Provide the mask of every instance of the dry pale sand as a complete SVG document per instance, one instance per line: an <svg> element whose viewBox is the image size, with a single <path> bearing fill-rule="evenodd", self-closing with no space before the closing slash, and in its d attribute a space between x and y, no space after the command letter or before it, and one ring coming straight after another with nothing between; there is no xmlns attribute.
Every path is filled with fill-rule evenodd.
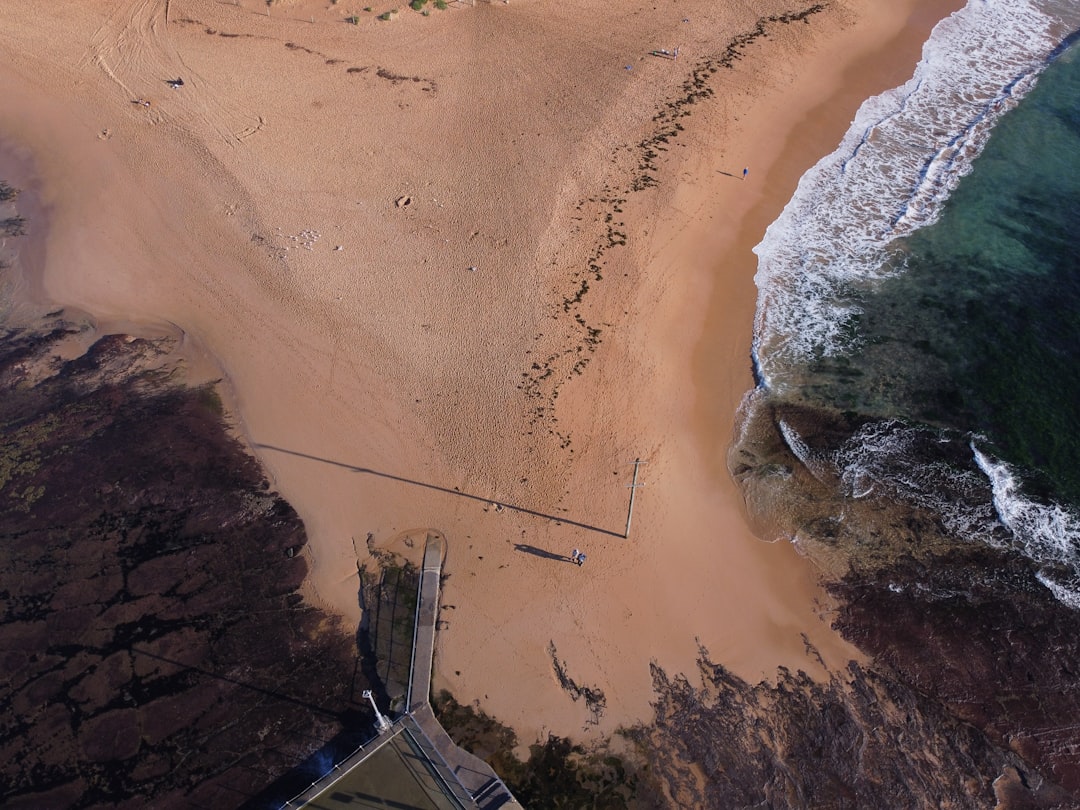
<svg viewBox="0 0 1080 810"><path fill-rule="evenodd" d="M723 463L736 408L750 385L749 346L754 300L752 247L791 193L800 172L833 147L862 98L906 79L932 23L958 4L941 0L830 3L806 22L777 23L708 81L716 94L688 107L679 132L654 158L657 187L629 192L659 111L688 92L683 83L764 16L800 9L777 0L754 3L523 0L400 14L388 23L350 3L198 0L23 0L0 9L0 126L9 162L19 163L33 216L14 290L24 307L63 305L91 313L99 330L181 329L192 355L216 357L241 434L308 525L309 597L341 615L350 633L359 619L357 569L371 546L417 555L427 530L442 531L449 544L435 683L513 725L526 743L546 731L586 738L650 716L650 662L692 676L700 647L746 678L768 677L780 665L821 673L803 638L834 668L856 654L827 627L828 611L809 565L786 543L755 540ZM551 649L574 681L607 696L600 719L559 687ZM630 538L623 539L634 458L645 459ZM582 569L558 558L577 546L589 554ZM646 55L651 49L676 46L678 62Z"/></svg>

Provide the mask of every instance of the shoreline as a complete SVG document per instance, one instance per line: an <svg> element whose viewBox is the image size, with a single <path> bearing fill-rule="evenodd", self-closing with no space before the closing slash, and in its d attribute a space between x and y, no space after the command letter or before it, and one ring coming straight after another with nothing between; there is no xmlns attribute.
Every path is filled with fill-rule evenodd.
<svg viewBox="0 0 1080 810"><path fill-rule="evenodd" d="M761 678L781 665L812 667L801 633L836 667L855 654L819 619L821 597L808 566L789 545L759 543L747 528L740 498L719 453L703 460L701 448L723 451L748 378L754 275L739 263L715 279L698 257L736 251L749 261L753 227L786 201L797 167L779 161L804 118L776 102L791 69L836 62L827 45L850 35L809 27L811 61L801 40L761 43L732 70L730 95L698 107L676 146L701 156L670 165L688 184L632 196L626 204L630 251L608 253L605 276L640 273L628 288L597 282L578 313L606 334L581 382L559 388L558 425L531 416L511 383L535 357L554 355L578 327L559 315L557 301L574 291L561 273L594 244L592 238L547 252L565 225L602 235L600 221L573 226L573 200L591 196L609 175L601 135L642 126L634 104L663 103L679 86L658 61L633 60L614 51L641 52L656 35L644 21L614 32L608 53L570 50L572 30L604 21L600 6L564 18L540 3L481 8L438 19L440 35L496 36L500 46L475 65L437 45L414 65L399 51L416 19L368 39L390 80L329 64L352 47L337 28L288 29L289 24L192 3L191 18L230 35L249 25L251 37L224 45L193 27L173 22L175 41L147 43L163 66L182 44L193 77L182 93L155 93L139 70L118 78L83 67L87 88L71 91L64 71L33 80L46 96L69 100L75 111L46 109L22 132L41 135L57 122L73 124L42 145L54 163L43 168L57 207L44 289L109 321L148 313L196 335L221 362L248 442L309 529L307 595L352 622L358 620L356 568L368 549L399 547L428 527L447 533L450 546L435 682L517 729L523 742L547 732L592 737L649 716L651 660L672 672L693 672L700 645L742 675ZM605 74L570 87L550 60L517 57L515 31L539 20L567 75L604 65ZM621 530L629 460L648 452L631 543L569 526L569 520ZM349 110L357 97L407 133L460 147L455 160L409 149L409 136L391 142ZM294 45L273 51L279 81L239 88L223 77L277 37ZM797 63L782 60L763 99L730 124L734 100L786 47ZM563 692L552 671L557 660L576 682L603 690L608 702L600 717ZM694 187L697 167L720 159L730 174L751 162L751 176L728 190ZM497 88L526 88L524 100L502 111L471 97L470 71ZM350 133L306 123L282 98L318 101L327 121L349 121ZM557 102L579 129L565 136L543 119L532 136L533 107ZM85 47L77 22L60 20L55 53ZM519 547L563 555L586 546L590 562L581 571ZM516 503L566 520L567 526L497 510L493 503ZM741 129L717 156L708 125ZM503 147L489 155L468 153L491 129ZM139 98L154 94L154 107L135 109L115 83ZM713 616L744 613L738 628L719 628ZM305 152L305 137L317 140L336 160ZM117 51L103 46L95 59L122 68ZM724 13L699 3L687 19L699 20ZM98 233L82 224L91 214L112 223ZM899 64L911 54L892 40L889 59ZM627 384L647 394L631 404L621 395ZM491 507L449 494L453 491L491 498ZM722 17L733 33L754 21ZM609 112L594 97L621 93ZM188 181L178 189L163 178L175 172ZM672 37L682 30L674 18L662 24ZM766 141L752 122L771 122ZM737 154L752 140L755 160ZM840 112L820 114L838 128ZM866 50L875 40L855 28ZM362 476L336 463L373 471Z"/></svg>
<svg viewBox="0 0 1080 810"><path fill-rule="evenodd" d="M758 178L756 199L739 207L739 213L725 222L730 254L737 256L733 269L725 269L711 292L702 335L694 351L693 374L701 390L694 411L694 425L702 446L718 449L711 470L717 480L735 486L728 468L727 452L731 444L731 425L725 430L714 417L709 405L718 400L734 415L754 389L751 350L757 294L753 278L758 261L752 250L792 196L804 172L836 148L860 105L867 99L908 81L931 29L942 19L965 5L965 0L939 0L907 4L905 13L892 6L893 19L877 17L873 22L875 38L888 37L878 48L859 39L851 29L839 35L840 44L859 49L854 59L839 64L824 53L812 64L832 81L811 83L809 101L801 84L785 91L783 101L772 106L787 107L786 126L771 126L766 143L772 155L765 178ZM714 343L730 348L723 363L711 363ZM742 314L741 323L733 328L728 326L731 310ZM910 17L907 23L897 30L894 17Z"/></svg>
<svg viewBox="0 0 1080 810"><path fill-rule="evenodd" d="M6 182L19 192L13 206L32 229L29 233L17 238L18 244L11 252L11 264L1 269L10 275L5 292L10 294L3 303L12 307L3 316L10 325L21 326L32 325L58 309L48 296L43 284L43 275L50 223L48 209L41 199L40 180L34 170L33 160L0 137L0 182ZM163 362L177 364L183 371L186 386L192 388L212 383L223 401L227 413L238 414L231 383L210 351L193 335L174 323L144 319L104 319L77 307L62 307L61 320L79 331L54 346L55 356L67 359L82 355L94 342L107 335L118 334L149 340L166 338L174 348ZM250 451L250 444L238 432L243 425L229 424L230 435L241 440Z"/></svg>
<svg viewBox="0 0 1080 810"><path fill-rule="evenodd" d="M805 669L819 678L826 672L811 659L807 644L812 645L833 671L864 656L831 632L821 619L830 614L832 601L817 585L812 565L787 542L764 543L751 532L742 496L726 467L736 410L753 385L749 359L756 291L752 278L756 261L751 250L790 196L803 171L834 148L863 99L907 81L933 24L964 3L912 4L886 20L874 19L870 36L857 27L829 36L813 55L801 54L797 67L803 75L825 75L833 81L799 81L767 97L764 111L752 107L739 115L738 134L726 139L719 156L712 149L668 172L683 179L669 194L673 200L648 235L654 247L646 274L657 292L648 321L669 326L638 328L640 344L660 343L664 356L650 372L665 371L651 385L678 390L677 403L655 421L689 426L671 441L687 471L680 476L668 466L662 499L687 515L713 500L725 518L711 517L726 539L712 549L698 541L686 557L701 562L710 555L738 556L741 576L773 585L771 597L733 580L729 572L713 570L710 578L732 589L733 598L695 597L672 611L688 624L687 616L701 610L719 615L734 615L754 603L762 614L742 620L743 637L769 641L763 645L732 644L721 626L695 626L693 649L665 643L656 659L679 662L673 672L693 673L700 647L750 682L774 677L778 666ZM838 66L832 52L836 45L861 49L854 64ZM740 181L738 167L748 162L746 142L753 142L756 156L769 155ZM871 64L885 67L862 77L853 91L847 81ZM754 60L768 61L768 55L755 54L743 59L748 71L763 69ZM708 130L716 111L708 112L705 123L692 121L687 129ZM754 119L767 122L768 138L758 137ZM699 179L719 172L732 176L711 184ZM810 124L816 131L811 144L798 133ZM671 600L678 587L672 579L663 586ZM905 24L911 9L921 14L918 24ZM699 485L698 469L710 478L710 488ZM720 262L700 262L702 256L729 256ZM680 358L693 357L688 373ZM675 277L685 292L673 292ZM689 221L683 215L687 209L696 213ZM711 520L697 519L696 526L708 525Z"/></svg>

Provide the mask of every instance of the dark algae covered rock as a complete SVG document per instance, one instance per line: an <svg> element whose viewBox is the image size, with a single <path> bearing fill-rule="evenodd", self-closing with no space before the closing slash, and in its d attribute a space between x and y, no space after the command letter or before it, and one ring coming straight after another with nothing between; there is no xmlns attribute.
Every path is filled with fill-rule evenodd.
<svg viewBox="0 0 1080 810"><path fill-rule="evenodd" d="M1040 565L1006 545L1002 528L987 530L980 542L956 537L930 503L908 500L883 487L855 498L833 463L850 434L862 428L851 416L799 407L775 406L754 411L732 465L754 510L769 513L775 531L799 537L801 548L820 565L833 600L832 625L869 657L820 684L800 673L781 672L775 683L746 684L703 655L699 683L658 673L658 725L648 738L658 756L704 764L705 781L693 795L707 806L749 806L766 799L774 807L917 807L1080 808L1080 679L1080 612L1061 602L1040 579ZM991 515L990 494L972 485L975 476L954 474L964 468L955 444L918 435L906 442L905 470L955 473L941 477L938 494ZM681 730L692 727L705 730L700 739ZM898 422L889 427L896 434L912 429ZM695 784L683 776L684 791Z"/></svg>
<svg viewBox="0 0 1080 810"><path fill-rule="evenodd" d="M291 507L271 491L254 459L229 435L214 388L188 389L179 384L168 341L107 335L74 359L62 360L55 348L73 337L74 328L55 320L42 329L8 332L0 342L0 792L3 807L236 807L330 741L361 725L355 644L336 622L306 604L297 591L306 571L303 526Z"/></svg>
<svg viewBox="0 0 1080 810"><path fill-rule="evenodd" d="M941 556L928 565L906 560L877 573L877 582L887 586L870 587L862 577L850 576L830 587L844 605L836 626L889 671L959 719L984 732L995 745L1018 754L1029 767L1066 789L1075 804L1080 804L1080 734L1075 721L1080 715L1080 622L1076 612L1050 597L1022 558L977 548ZM988 571L973 582L971 570Z"/></svg>

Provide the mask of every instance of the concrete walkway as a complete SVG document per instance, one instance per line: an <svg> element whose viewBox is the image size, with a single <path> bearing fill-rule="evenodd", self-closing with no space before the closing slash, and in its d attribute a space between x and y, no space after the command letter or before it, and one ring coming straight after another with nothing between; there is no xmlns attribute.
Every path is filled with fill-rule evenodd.
<svg viewBox="0 0 1080 810"><path fill-rule="evenodd" d="M445 731L434 715L429 702L431 677L437 619L441 568L445 546L442 536L429 534L426 543L420 582L409 693L407 711L468 793L482 810L494 810L498 808L520 808L519 804L487 763L456 745Z"/></svg>
<svg viewBox="0 0 1080 810"><path fill-rule="evenodd" d="M521 810L521 806L487 763L456 745L435 717L430 706L426 704L412 711L411 717L422 730L457 780L465 789L480 810Z"/></svg>
<svg viewBox="0 0 1080 810"><path fill-rule="evenodd" d="M426 541L418 593L409 686L406 704L406 713L429 702L431 677L439 602L441 569L444 553L444 541L441 536L429 534Z"/></svg>
<svg viewBox="0 0 1080 810"><path fill-rule="evenodd" d="M373 759L388 742L394 744L405 734L411 749L420 757L438 790L452 806L469 810L521 810L521 806L487 763L456 745L435 717L429 702L441 573L445 545L442 536L429 534L426 542L417 603L406 713L395 721L390 732L363 746L283 807L325 810L371 800L382 807L390 793L400 790L403 781L407 787L426 787L427 779L415 778L419 771L412 769L410 779L391 780L393 784L381 783L363 770L380 764ZM427 792L425 800L435 804L401 803L395 798L393 806L442 807L434 792Z"/></svg>

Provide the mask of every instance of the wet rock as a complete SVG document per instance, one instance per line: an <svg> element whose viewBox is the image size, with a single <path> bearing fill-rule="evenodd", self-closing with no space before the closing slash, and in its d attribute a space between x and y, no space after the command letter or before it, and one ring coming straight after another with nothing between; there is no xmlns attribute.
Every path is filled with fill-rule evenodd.
<svg viewBox="0 0 1080 810"><path fill-rule="evenodd" d="M114 760L125 760L135 755L139 748L141 738L137 712L133 709L121 709L101 713L89 719L80 726L78 734L79 747L83 756L90 762L108 762Z"/></svg>
<svg viewBox="0 0 1080 810"><path fill-rule="evenodd" d="M655 725L633 732L678 806L708 807L837 808L897 807L992 808L996 781L1004 772L1027 772L1022 798L1035 808L1059 807L1069 794L1036 774L1015 754L994 745L985 735L950 715L945 709L894 678L854 665L822 684L803 674L781 669L775 682L746 683L703 655L698 685L681 676L672 678L654 667L654 683L660 697Z"/></svg>
<svg viewBox="0 0 1080 810"><path fill-rule="evenodd" d="M60 323L48 329L5 334L0 341L0 710L0 803L5 807L230 807L240 805L324 744L364 719L354 642L334 620L306 605L296 590L306 571L303 554L286 557L284 548L302 549L306 538L296 513L272 493L254 460L229 435L211 396L173 383L167 343L118 336L101 339L82 358L54 363L49 347L71 331Z"/></svg>
<svg viewBox="0 0 1080 810"><path fill-rule="evenodd" d="M708 666L701 686L660 681L671 694L660 705L706 724L719 711L721 723L706 736L741 741L720 743L726 770L708 770L700 787L671 765L672 782L717 807L764 801L778 807L835 806L1080 807L1080 627L1080 613L1060 603L1040 581L1035 563L1008 549L1010 534L994 520L993 493L973 460L967 441L942 441L938 433L893 421L880 430L904 438L903 467L879 472L868 457L862 485L842 478L835 461L867 418L774 401L759 393L728 461L753 513L767 517L772 536L799 536L799 547L816 562L835 601L833 626L871 658L865 667L823 687L791 676L755 686L716 676ZM884 484L894 472L901 483L918 476L941 503L964 503L984 536L958 535L915 491ZM845 739L859 751L858 768L847 762L832 741ZM679 745L676 725L663 725L658 740ZM737 699L753 719L749 726L728 709ZM760 757L788 776L784 784L755 761ZM682 742L690 763L709 756ZM746 745L754 752L753 762L738 758ZM770 742L758 748L748 727ZM846 720L831 723L825 708ZM893 761L876 746L893 748ZM936 780L932 762L941 764Z"/></svg>
<svg viewBox="0 0 1080 810"><path fill-rule="evenodd" d="M940 704L953 715L983 730L994 743L1020 756L1032 768L1080 798L1080 729L1075 722L1080 712L1080 614L1058 602L1036 578L1030 564L1022 558L985 548L973 548L937 558L932 565L909 561L881 570L871 588L864 577L852 576L829 587L843 602L836 627L898 676Z"/></svg>

